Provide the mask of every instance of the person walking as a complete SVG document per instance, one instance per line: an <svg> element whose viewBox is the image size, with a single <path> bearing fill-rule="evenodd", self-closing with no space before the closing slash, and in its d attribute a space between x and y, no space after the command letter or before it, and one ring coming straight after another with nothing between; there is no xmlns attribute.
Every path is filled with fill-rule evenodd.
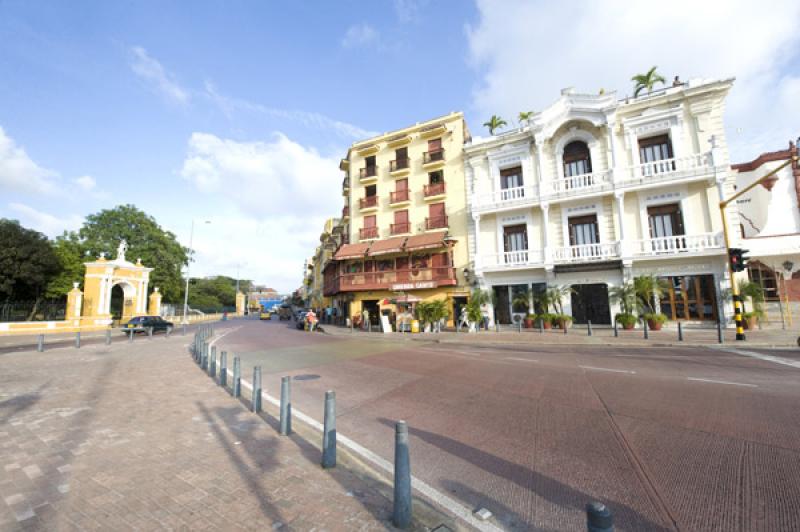
<svg viewBox="0 0 800 532"><path fill-rule="evenodd" d="M309 333L313 331L315 327L317 322L317 318L316 314L313 309L309 309L309 311L305 317Z"/></svg>
<svg viewBox="0 0 800 532"><path fill-rule="evenodd" d="M362 312L362 325L365 331L370 329L370 325L369 321L370 317L369 311L365 308Z"/></svg>

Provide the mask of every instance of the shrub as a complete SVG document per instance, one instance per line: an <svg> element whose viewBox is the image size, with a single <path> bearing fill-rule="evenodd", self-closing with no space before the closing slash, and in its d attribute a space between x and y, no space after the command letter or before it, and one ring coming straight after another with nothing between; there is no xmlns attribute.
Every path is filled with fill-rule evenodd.
<svg viewBox="0 0 800 532"><path fill-rule="evenodd" d="M630 327L635 324L638 320L634 314L628 313L620 313L615 316L616 322L624 327Z"/></svg>
<svg viewBox="0 0 800 532"><path fill-rule="evenodd" d="M661 324L665 323L667 319L667 315L660 313L646 313L641 317L647 321L651 321L656 323Z"/></svg>

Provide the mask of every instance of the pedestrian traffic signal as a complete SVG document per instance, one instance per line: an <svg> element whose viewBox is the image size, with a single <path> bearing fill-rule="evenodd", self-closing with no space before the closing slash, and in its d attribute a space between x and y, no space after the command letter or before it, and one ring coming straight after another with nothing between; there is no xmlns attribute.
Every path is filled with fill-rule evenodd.
<svg viewBox="0 0 800 532"><path fill-rule="evenodd" d="M747 263L750 258L744 255L750 251L739 248L729 248L729 259L731 270L734 272L740 272L746 270Z"/></svg>

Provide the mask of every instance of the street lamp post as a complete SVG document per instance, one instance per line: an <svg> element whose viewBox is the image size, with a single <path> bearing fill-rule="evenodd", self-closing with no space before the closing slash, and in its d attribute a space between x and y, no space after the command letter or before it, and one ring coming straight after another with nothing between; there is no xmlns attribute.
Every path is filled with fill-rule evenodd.
<svg viewBox="0 0 800 532"><path fill-rule="evenodd" d="M190 234L189 251L189 259L187 264L184 299L183 320L183 324L188 324L188 295L190 274L190 265L192 260L193 248L193 235L194 225L195 219L192 219L191 226ZM211 224L210 220L205 220L204 223L207 224Z"/></svg>

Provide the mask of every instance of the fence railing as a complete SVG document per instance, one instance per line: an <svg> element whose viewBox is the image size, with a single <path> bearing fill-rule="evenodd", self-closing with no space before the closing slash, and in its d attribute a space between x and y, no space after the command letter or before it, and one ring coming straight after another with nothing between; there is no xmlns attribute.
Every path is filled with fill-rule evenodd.
<svg viewBox="0 0 800 532"><path fill-rule="evenodd" d="M0 303L0 322L48 321L64 320L66 315L66 301L41 301L39 302L30 301L26 302L10 302Z"/></svg>

